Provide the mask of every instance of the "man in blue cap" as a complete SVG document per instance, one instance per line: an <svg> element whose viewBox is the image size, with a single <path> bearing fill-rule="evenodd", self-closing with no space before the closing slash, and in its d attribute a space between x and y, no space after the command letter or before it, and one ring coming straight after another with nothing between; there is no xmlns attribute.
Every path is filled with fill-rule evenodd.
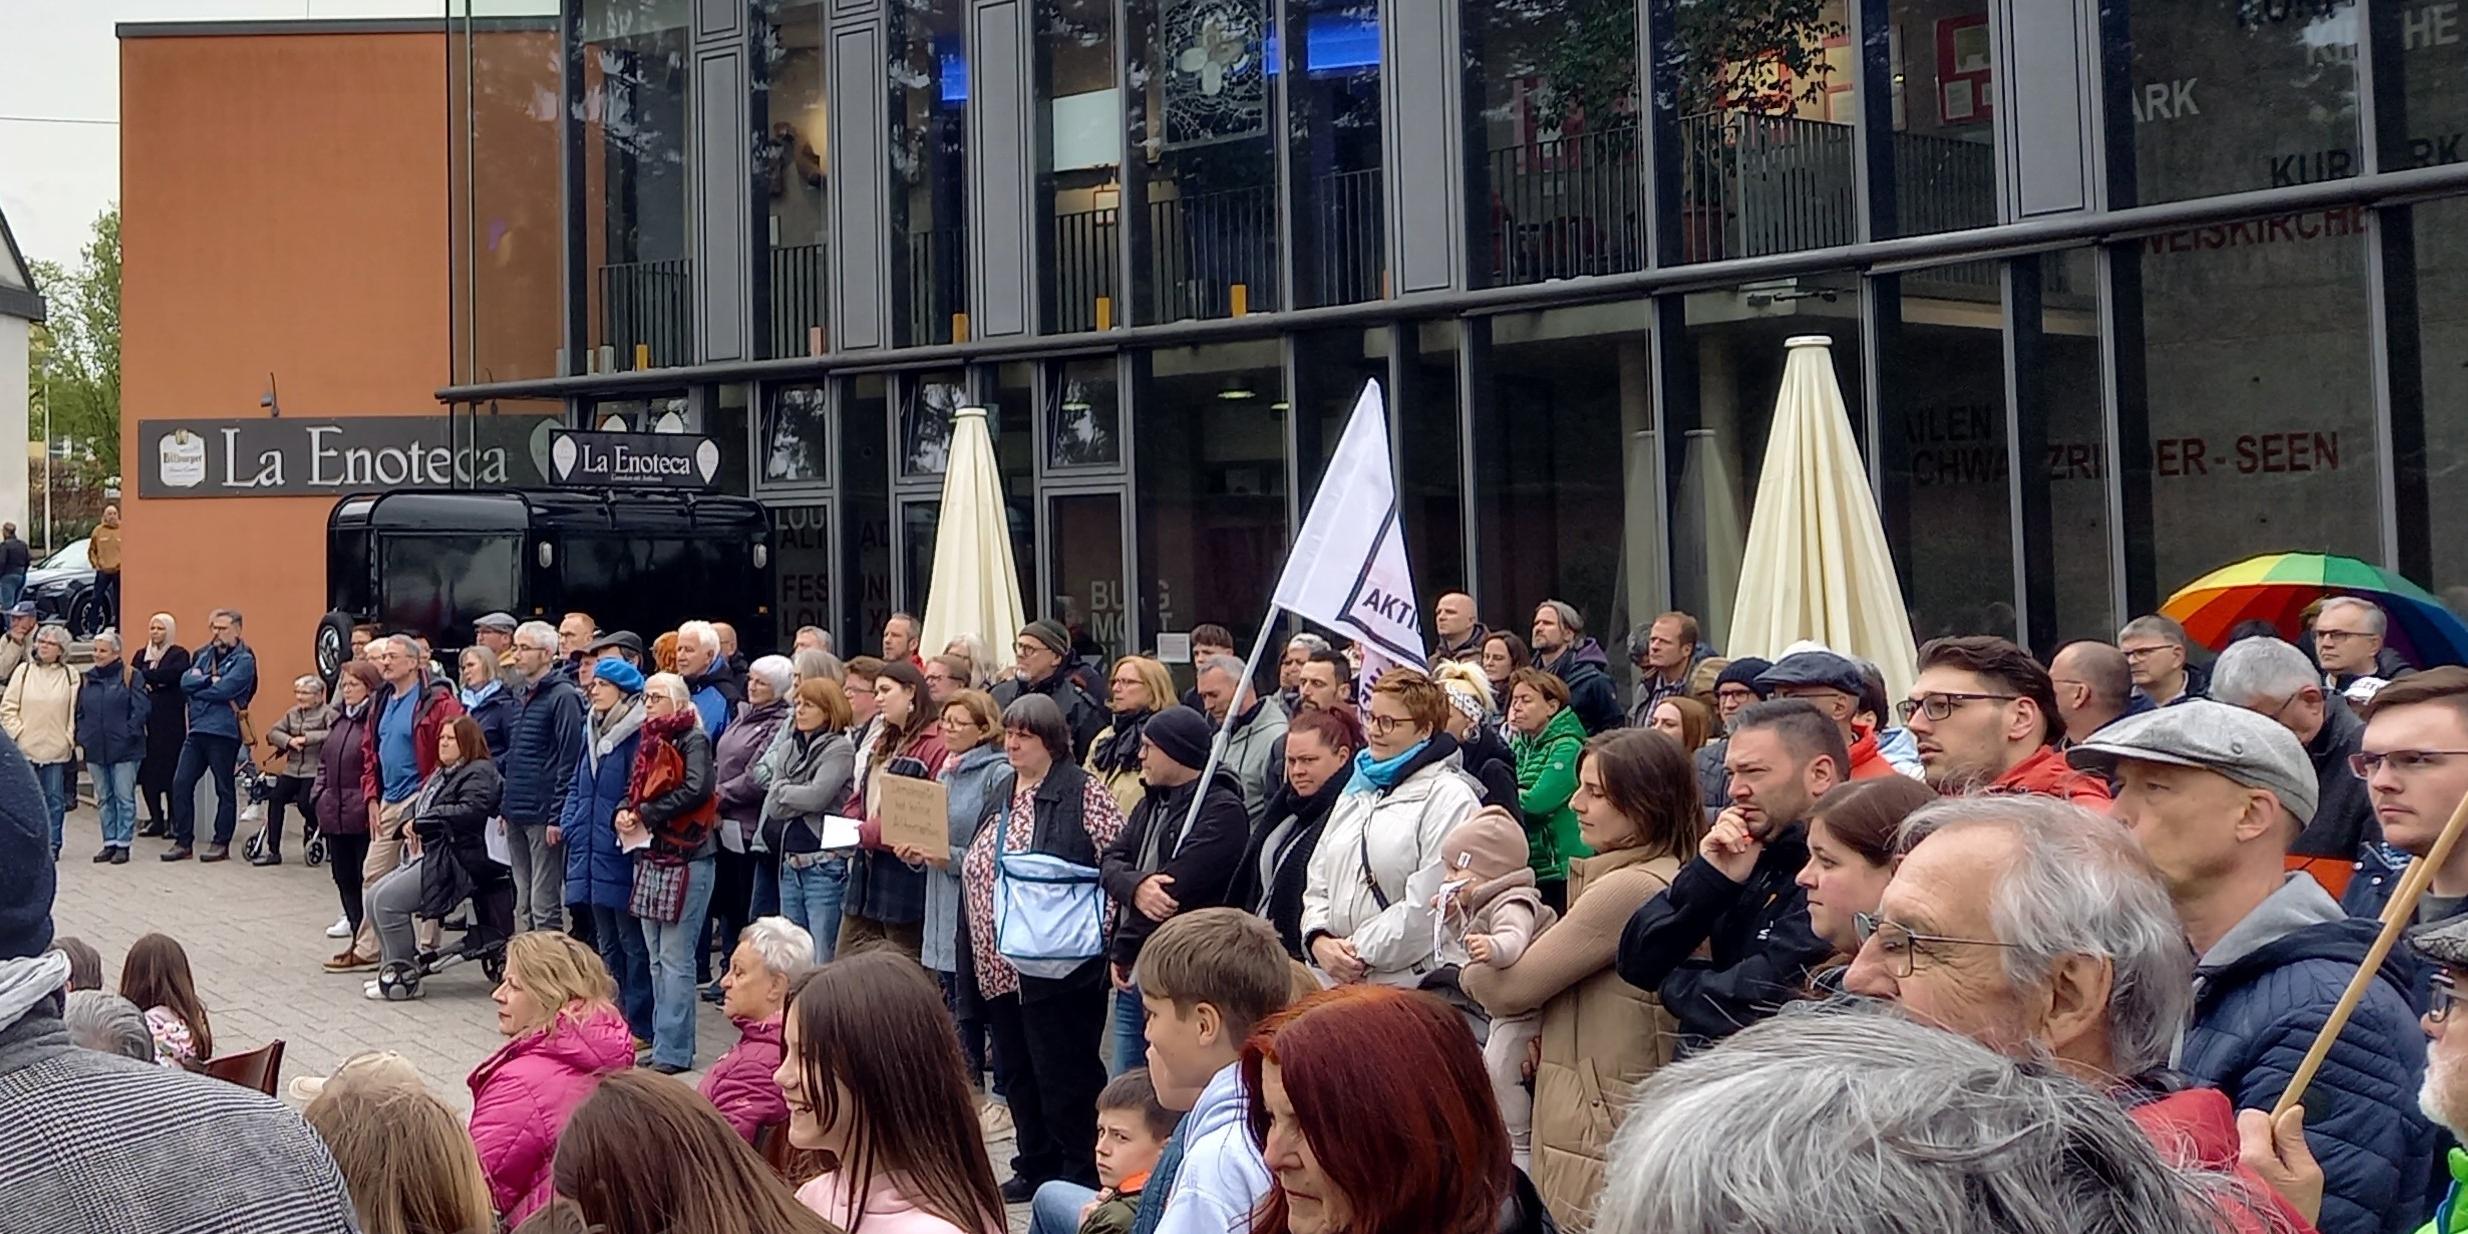
<svg viewBox="0 0 2468 1234"><path fill-rule="evenodd" d="M56 887L44 800L28 763L13 743L0 739L0 1092L8 1093L0 1140L0 1231L52 1234L343 1234L358 1228L346 1185L321 1138L283 1104L233 1083L75 1046L63 1022L69 963L51 945Z"/></svg>
<svg viewBox="0 0 2468 1234"><path fill-rule="evenodd" d="M1858 781L1900 774L1880 750L1876 730L1856 722L1867 684L1856 661L1828 650L1813 649L1788 654L1757 678L1757 685L1772 697L1803 699L1815 706L1839 727L1849 752L1848 780Z"/></svg>

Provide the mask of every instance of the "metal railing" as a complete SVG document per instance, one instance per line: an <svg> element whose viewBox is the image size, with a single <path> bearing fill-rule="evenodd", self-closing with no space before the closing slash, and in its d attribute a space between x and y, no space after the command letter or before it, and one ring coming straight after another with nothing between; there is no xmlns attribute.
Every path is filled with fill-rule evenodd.
<svg viewBox="0 0 2468 1234"><path fill-rule="evenodd" d="M1322 176L1313 179L1304 242L1311 244L1311 270L1300 274L1310 279L1314 305L1359 303L1383 297L1385 266L1382 168L1376 167Z"/></svg>
<svg viewBox="0 0 2468 1234"><path fill-rule="evenodd" d="M1997 222L1994 148L1990 144L1947 137L1897 132L1893 137L1897 205L1901 220L1899 235L1915 235L1990 226Z"/></svg>
<svg viewBox="0 0 2468 1234"><path fill-rule="evenodd" d="M1857 201L1854 165L1857 155L1852 126L1789 116L1707 112L1681 121L1681 259L1699 261L1756 256L1849 244L1856 236ZM1892 135L1896 205L1901 217L1900 235L1914 235L1987 226L1996 222L1994 149L1988 144L1938 136L1897 132Z"/></svg>
<svg viewBox="0 0 2468 1234"><path fill-rule="evenodd" d="M614 350L618 371L634 369L638 344L648 348L649 367L675 367L694 362L690 349L692 262L686 258L607 265L599 269L599 290L602 308L601 344Z"/></svg>
<svg viewBox="0 0 2468 1234"><path fill-rule="evenodd" d="M966 253L967 233L965 226L904 233L895 237L905 275L909 329L904 342L908 345L933 345L953 342L954 315L967 311Z"/></svg>
<svg viewBox="0 0 2468 1234"><path fill-rule="evenodd" d="M1487 159L1492 207L1492 278L1496 284L1519 284L1559 278L1632 271L1643 268L1645 191L1638 126L1631 122L1588 133L1494 148Z"/></svg>
<svg viewBox="0 0 2468 1234"><path fill-rule="evenodd" d="M1244 287L1247 311L1278 309L1276 193L1273 186L1262 186L1149 201L1147 222L1150 228L1150 278L1157 320L1206 319L1232 316L1234 287Z"/></svg>
<svg viewBox="0 0 2468 1234"><path fill-rule="evenodd" d="M1081 332L1098 329L1097 301L1103 297L1115 303L1115 320L1120 321L1121 308L1116 289L1120 259L1120 229L1118 208L1104 208L1055 215L1050 241L1052 332Z"/></svg>
<svg viewBox="0 0 2468 1234"><path fill-rule="evenodd" d="M767 354L774 358L808 355L812 350L808 332L826 322L826 246L818 244L771 247L769 263L771 322L771 349Z"/></svg>

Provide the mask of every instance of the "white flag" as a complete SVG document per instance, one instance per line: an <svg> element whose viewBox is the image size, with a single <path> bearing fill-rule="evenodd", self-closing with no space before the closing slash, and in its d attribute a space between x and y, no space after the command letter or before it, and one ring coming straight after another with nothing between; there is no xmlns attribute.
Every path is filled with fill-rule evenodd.
<svg viewBox="0 0 2468 1234"><path fill-rule="evenodd" d="M1356 640L1363 652L1362 682L1366 688L1393 664L1423 668L1427 660L1403 537L1382 396L1377 382L1366 383L1301 528L1275 592L1276 605Z"/></svg>

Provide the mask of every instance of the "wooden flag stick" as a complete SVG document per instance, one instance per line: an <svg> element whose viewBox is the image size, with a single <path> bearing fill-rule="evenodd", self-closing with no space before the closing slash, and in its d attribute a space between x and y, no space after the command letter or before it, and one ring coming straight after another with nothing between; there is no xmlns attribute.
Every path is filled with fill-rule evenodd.
<svg viewBox="0 0 2468 1234"><path fill-rule="evenodd" d="M2400 885L2382 914L2380 933L2271 1113L2274 1119L2298 1104L2363 996L2377 978L2379 970L2402 932L2408 927L2435 871L2441 868L2468 827L2468 797L2462 797L2430 852L2411 863Z"/></svg>

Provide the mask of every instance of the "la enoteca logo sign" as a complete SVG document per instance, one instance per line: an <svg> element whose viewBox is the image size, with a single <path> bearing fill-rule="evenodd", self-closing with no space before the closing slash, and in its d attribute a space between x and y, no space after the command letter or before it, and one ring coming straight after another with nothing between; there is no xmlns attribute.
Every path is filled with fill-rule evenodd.
<svg viewBox="0 0 2468 1234"><path fill-rule="evenodd" d="M549 434L549 477L556 484L569 486L707 488L715 482L722 460L718 444L706 436L684 433L643 433L555 429Z"/></svg>
<svg viewBox="0 0 2468 1234"><path fill-rule="evenodd" d="M139 496L146 498L298 496L375 489L542 486L548 480L551 439L560 418L540 415L461 416L425 415L294 419L140 421Z"/></svg>

